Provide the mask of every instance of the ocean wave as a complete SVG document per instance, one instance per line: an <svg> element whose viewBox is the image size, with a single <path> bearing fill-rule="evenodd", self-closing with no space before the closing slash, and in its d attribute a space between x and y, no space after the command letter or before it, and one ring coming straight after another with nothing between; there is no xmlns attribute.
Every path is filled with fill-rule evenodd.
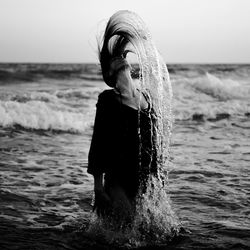
<svg viewBox="0 0 250 250"><path fill-rule="evenodd" d="M8 84L12 83L23 82L31 82L38 81L43 78L58 79L64 79L75 78L91 80L102 80L102 78L99 65L95 64L0 64L0 83L3 84L8 83Z"/></svg>
<svg viewBox="0 0 250 250"><path fill-rule="evenodd" d="M230 79L220 79L214 75L209 73L205 73L207 74L203 77L200 77L194 81L193 80L192 86L195 90L206 94L221 101L225 101L235 99L242 99L249 98L250 96L250 88L245 86L243 86L237 81Z"/></svg>
<svg viewBox="0 0 250 250"><path fill-rule="evenodd" d="M23 103L25 103L31 101L51 102L55 102L59 100L58 99L55 95L45 92L33 92L29 93L18 93L11 96L10 99L12 101Z"/></svg>
<svg viewBox="0 0 250 250"><path fill-rule="evenodd" d="M86 80L95 81L103 81L103 79L102 75L98 74L82 74L78 76L80 77L79 78Z"/></svg>
<svg viewBox="0 0 250 250"><path fill-rule="evenodd" d="M68 90L64 90L56 91L55 95L59 98L63 98L68 99L73 98L86 99L90 99L95 97L96 93L92 91L93 92L89 92L85 90L75 89L66 89Z"/></svg>
<svg viewBox="0 0 250 250"><path fill-rule="evenodd" d="M183 120L204 121L209 121L214 122L222 120L229 119L236 117L244 117L249 120L250 106L247 102L242 102L235 100L234 101L220 102L209 102L197 104L192 104L186 105L183 103L178 102L174 109L174 116L175 120Z"/></svg>
<svg viewBox="0 0 250 250"><path fill-rule="evenodd" d="M0 127L12 127L18 125L26 129L41 130L48 130L63 131L71 133L82 133L90 124L91 119L87 118L89 114L84 114L72 109L64 107L52 106L47 103L39 101L30 101L22 103L14 101L0 101Z"/></svg>
<svg viewBox="0 0 250 250"><path fill-rule="evenodd" d="M49 103L49 102L53 103L57 103L58 102L63 101L63 99L69 100L71 101L75 99L79 99L86 100L93 99L95 100L100 90L90 89L92 90L88 91L85 89L67 89L63 90L58 90L52 93L46 92L45 91L37 92L23 93L9 94L9 97L2 98L5 99L21 103L24 103L32 101L39 101Z"/></svg>
<svg viewBox="0 0 250 250"><path fill-rule="evenodd" d="M212 121L217 121L226 119L230 119L237 116L248 117L250 110L250 86L246 82L242 82L226 78L219 78L211 74L207 73L201 77L196 77L188 78L186 77L176 78L172 81L174 90L174 99L173 108L176 120Z"/></svg>

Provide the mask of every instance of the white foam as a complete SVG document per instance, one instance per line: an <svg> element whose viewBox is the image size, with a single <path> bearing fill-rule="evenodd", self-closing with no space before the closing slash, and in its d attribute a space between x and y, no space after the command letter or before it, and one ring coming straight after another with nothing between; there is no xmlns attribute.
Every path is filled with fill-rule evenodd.
<svg viewBox="0 0 250 250"><path fill-rule="evenodd" d="M202 115L204 120L209 119L216 119L217 116L223 114L231 116L244 116L244 114L250 112L250 105L249 101L250 97L250 86L242 82L226 78L227 79L221 79L208 73L205 76L192 78L183 77L176 79L173 84L174 88L174 115L176 120L187 120L192 119L195 114Z"/></svg>
<svg viewBox="0 0 250 250"><path fill-rule="evenodd" d="M224 101L234 99L240 99L249 98L250 96L250 88L247 88L236 81L231 79L220 79L214 75L213 75L209 73L205 73L207 74L203 77L199 78L195 81L193 82L192 86L197 90L201 92L216 98L222 101Z"/></svg>
<svg viewBox="0 0 250 250"><path fill-rule="evenodd" d="M188 120L193 119L194 114L195 115L203 115L204 120L209 119L216 119L217 115L223 114L227 115L227 114L232 117L237 116L241 116L245 114L250 112L250 106L249 104L245 102L241 102L237 100L230 100L232 101L223 102L219 102L201 103L198 105L192 104L178 103L175 108L174 111L174 116L176 120Z"/></svg>
<svg viewBox="0 0 250 250"><path fill-rule="evenodd" d="M9 127L17 124L25 128L30 129L56 130L74 132L80 133L84 131L87 126L89 126L89 122L90 118L87 117L91 114L85 114L81 113L76 110L68 108L64 106L54 105L40 101L29 101L24 103L20 103L15 101L0 101L0 126L5 127Z"/></svg>

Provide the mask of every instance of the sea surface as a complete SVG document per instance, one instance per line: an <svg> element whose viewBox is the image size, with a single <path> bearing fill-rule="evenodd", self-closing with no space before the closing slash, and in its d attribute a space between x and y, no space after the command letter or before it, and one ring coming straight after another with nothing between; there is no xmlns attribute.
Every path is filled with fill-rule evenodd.
<svg viewBox="0 0 250 250"><path fill-rule="evenodd" d="M0 64L0 249L50 250L55 249L116 249L117 245L86 233L92 215L93 177L87 174L87 157L91 139L97 99L99 93L107 88L102 80L98 65L92 64ZM171 240L158 244L140 245L144 249L180 249L184 250L199 249L250 249L250 65L233 64L225 65L172 65L168 65L174 95L173 106L174 120L171 141L167 191L171 202L171 207L180 221L182 230ZM120 247L129 248L128 244Z"/></svg>

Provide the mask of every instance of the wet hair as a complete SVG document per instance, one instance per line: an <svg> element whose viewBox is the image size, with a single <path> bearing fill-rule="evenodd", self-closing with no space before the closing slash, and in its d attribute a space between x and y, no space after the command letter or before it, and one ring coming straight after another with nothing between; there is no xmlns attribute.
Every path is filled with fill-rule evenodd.
<svg viewBox="0 0 250 250"><path fill-rule="evenodd" d="M124 69L129 65L126 59L127 53L131 51L125 49L129 42L129 35L126 31L122 29L122 23L119 19L115 13L109 20L106 27L103 37L102 45L99 42L98 49L99 55L99 59L102 71L103 78L106 84L111 87L115 87L117 74L119 70ZM116 68L111 69L111 63L118 58L122 59L125 64L121 67ZM121 66L121 60L119 65Z"/></svg>

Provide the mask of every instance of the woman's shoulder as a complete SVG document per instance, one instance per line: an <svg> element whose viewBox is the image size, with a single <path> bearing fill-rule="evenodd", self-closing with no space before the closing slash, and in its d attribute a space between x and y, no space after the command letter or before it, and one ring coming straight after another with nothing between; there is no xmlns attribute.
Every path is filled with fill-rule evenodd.
<svg viewBox="0 0 250 250"><path fill-rule="evenodd" d="M98 99L97 105L111 105L113 104L115 100L114 91L113 89L109 89L105 90L99 94Z"/></svg>
<svg viewBox="0 0 250 250"><path fill-rule="evenodd" d="M99 98L104 99L105 99L109 98L113 95L114 91L113 89L107 89L103 91L99 94Z"/></svg>

